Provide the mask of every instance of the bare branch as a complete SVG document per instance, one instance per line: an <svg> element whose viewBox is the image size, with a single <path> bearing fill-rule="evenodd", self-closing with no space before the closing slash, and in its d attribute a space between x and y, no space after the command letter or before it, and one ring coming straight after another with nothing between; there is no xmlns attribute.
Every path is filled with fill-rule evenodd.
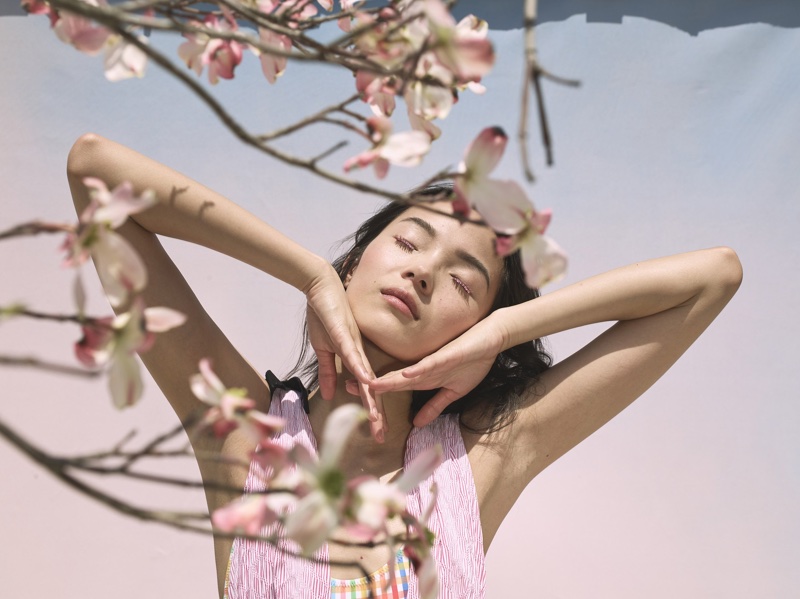
<svg viewBox="0 0 800 599"><path fill-rule="evenodd" d="M541 135L546 158L547 165L552 166L554 162L553 157L552 140L541 87L541 77L546 78L554 82L573 87L580 86L579 81L556 76L543 69L539 63L535 34L535 28L537 17L537 0L525 0L524 9L524 59L525 69L521 105L520 123L518 134L522 164L526 178L530 183L535 180L528 153L528 137L529 83L533 87L536 97Z"/></svg>
<svg viewBox="0 0 800 599"><path fill-rule="evenodd" d="M0 355L0 365L19 367L33 368L59 374L63 374L88 378L98 378L102 373L102 371L90 371L77 367L45 361L31 356L7 356Z"/></svg>
<svg viewBox="0 0 800 599"><path fill-rule="evenodd" d="M42 234L47 234L71 232L75 232L76 226L71 224L55 223L51 223L35 220L23 224L17 225L5 231L0 232L0 240L24 236L32 236Z"/></svg>

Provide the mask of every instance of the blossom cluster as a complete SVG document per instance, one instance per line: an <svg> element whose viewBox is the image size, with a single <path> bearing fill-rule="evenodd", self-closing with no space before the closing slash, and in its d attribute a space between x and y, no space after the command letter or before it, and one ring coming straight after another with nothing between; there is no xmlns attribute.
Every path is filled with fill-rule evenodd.
<svg viewBox="0 0 800 599"><path fill-rule="evenodd" d="M441 448L437 446L420 455L396 482L386 483L367 475L348 480L339 465L347 441L355 427L367 417L363 409L353 403L334 410L327 420L318 456L299 444L287 449L273 438L284 427L283 419L257 410L255 401L247 397L244 388L227 388L212 369L211 361L203 358L189 382L193 394L207 406L194 428L194 435L209 434L222 438L237 429L247 437L255 448L250 457L261 467L265 492L249 494L213 512L212 524L219 531L256 536L268 534L270 527L280 526L284 536L296 543L302 555L311 555L338 530L356 542L385 542L391 547L401 541L419 576L421 596L433 598L437 595L438 579L431 552L432 535L426 526L427 516L417 519L406 510L406 494L427 478L442 461ZM117 408L133 405L142 394L142 382L136 353L146 352L154 343L155 335L184 323L185 315L166 307L146 307L139 292L146 286L146 269L137 253L117 230L131 215L151 207L157 200L150 190L137 196L127 181L110 190L99 178L83 179L91 200L80 216L78 226L68 232L62 250L66 252L65 266L78 268L92 256L110 301L116 307L129 304L129 310L116 316L89 318L84 315L85 294L79 275L76 279L75 294L83 335L75 345L76 358L90 368L107 367L111 394ZM408 532L398 537L389 534L389 521L400 517Z"/></svg>
<svg viewBox="0 0 800 599"><path fill-rule="evenodd" d="M371 147L344 161L344 171L372 166L378 179L385 177L391 165L407 167L418 165L442 132L433 121L447 117L463 89L483 93L481 81L494 65L494 50L488 38L488 24L472 14L456 22L443 0L390 0L376 7L359 0L339 0L338 26L346 35L326 47L310 39L305 32L319 26L318 6L327 12L334 10L334 0L241 0L240 4L227 2L177 17L170 12L170 24L186 38L178 49L179 58L199 76L205 71L212 85L223 79L232 79L248 50L259 58L264 76L272 84L284 73L290 56L318 56L318 60L338 65L352 72L358 94L368 106L373 116L356 118L349 127L363 132ZM501 256L520 250L528 285L536 288L561 277L566 268L566 256L559 246L544 234L551 217L550 211L537 211L517 182L489 178L502 154L508 139L500 128L486 128L467 150L458 172L451 175L455 184L454 210L466 216L473 207L498 235L497 250ZM145 57L141 49L87 18L52 8L47 0L21 0L28 12L47 15L58 38L91 55L106 49L106 76L113 80L143 74ZM392 119L398 96L404 100L411 131L396 132ZM106 0L80 0L93 7L107 7ZM148 10L149 17L165 8L156 2Z"/></svg>
<svg viewBox="0 0 800 599"><path fill-rule="evenodd" d="M484 129L469 146L454 178L454 211L465 216L474 208L497 235L495 244L498 255L505 256L519 250L527 285L533 288L538 288L562 277L566 271L567 259L566 254L555 241L544 235L551 218L551 210L537 211L522 188L513 180L498 180L488 177L499 163L507 143L507 135L500 127L489 127Z"/></svg>
<svg viewBox="0 0 800 599"><path fill-rule="evenodd" d="M80 362L91 368L104 367L108 369L110 392L115 405L120 408L132 405L142 396L142 382L136 353L147 351L154 343L156 333L164 332L184 323L185 315L167 307L146 307L140 295L133 296L145 287L148 273L141 258L126 239L116 231L131 215L146 209L157 201L152 191L146 191L136 197L130 184L125 181L109 192L105 182L88 176L83 182L89 191L90 202L81 214L77 228L69 232L61 250L66 252L64 266L78 268L91 256L107 296L115 308L130 302L129 310L115 317L85 318L85 293L80 275L76 276L74 292L78 313L82 320L82 337L75 345L75 354Z"/></svg>
<svg viewBox="0 0 800 599"><path fill-rule="evenodd" d="M380 178L385 175L389 163L407 166L417 164L442 132L432 121L446 118L464 89L483 94L481 79L494 64L494 50L487 37L489 24L471 14L457 23L442 0L390 0L382 8L366 7L362 0L340 0L338 25L347 35L320 55L322 61L337 64L353 72L357 92L376 117L383 117L381 124L368 123L369 130L381 130L381 135L366 134L373 142L373 150L346 163L346 170L373 162L365 156L381 156L375 170ZM258 57L265 78L272 84L285 72L289 56L319 52L319 42L311 42L304 32L319 25L312 20L318 16L317 4L328 12L334 10L334 0L243 0L240 5L224 3L193 12L203 19L186 17L178 10L169 12L169 23L186 38L178 49L178 57L199 76L206 72L210 84L233 78L247 51ZM20 0L29 13L47 15L57 38L92 56L105 50L105 76L112 81L144 75L146 55L137 45L86 17L52 7L48 0ZM393 115L398 95L404 99L413 131L390 136L391 125L387 119ZM89 8L110 9L107 0L79 0ZM152 4L143 15L153 18L171 2ZM119 26L144 45L147 41L122 19ZM401 155L386 148L408 145Z"/></svg>
<svg viewBox="0 0 800 599"><path fill-rule="evenodd" d="M198 431L209 431L220 438L239 428L256 446L250 457L261 467L263 491L251 493L216 510L212 515L212 523L216 529L224 532L254 536L268 536L279 524L287 538L295 542L303 555L311 556L338 530L354 542L387 542L391 547L396 540L389 534L388 523L394 518L402 518L409 532L401 536L405 551L414 562L423 597L435 597L438 580L430 551L432 539L426 524L432 505L421 519L415 519L406 509L406 495L429 476L442 461L441 449L438 445L419 455L396 482L385 483L370 475L347 479L339 464L348 440L357 425L366 419L366 411L354 404L347 404L334 410L327 419L318 456L301 444L287 449L272 438L284 425L283 419L255 410L255 401L246 397L243 389L227 389L213 371L209 360L201 360L199 367L200 373L192 377L191 388L195 395L211 407L198 425Z"/></svg>

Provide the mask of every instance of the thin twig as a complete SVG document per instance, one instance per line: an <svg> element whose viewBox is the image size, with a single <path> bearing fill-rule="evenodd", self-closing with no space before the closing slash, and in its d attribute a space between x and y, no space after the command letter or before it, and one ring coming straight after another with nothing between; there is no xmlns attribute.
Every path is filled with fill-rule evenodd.
<svg viewBox="0 0 800 599"><path fill-rule="evenodd" d="M70 232L75 232L76 225L57 223L49 223L36 220L29 222L20 224L0 233L0 240L24 236L32 236L40 234L48 234Z"/></svg>
<svg viewBox="0 0 800 599"><path fill-rule="evenodd" d="M541 78L546 78L554 82L573 87L581 85L579 81L556 76L542 68L539 62L535 34L535 29L537 17L537 0L525 0L524 9L524 57L525 71L523 79L523 87L520 110L520 123L518 134L523 171L527 180L532 183L535 179L530 163L528 152L528 134L529 84L533 87L537 103L540 129L547 165L552 166L554 161L553 154L552 139L544 102L544 97L541 86Z"/></svg>
<svg viewBox="0 0 800 599"><path fill-rule="evenodd" d="M102 374L102 371L91 371L68 365L49 362L30 356L7 356L0 355L0 365L33 368L50 372L86 378L96 378Z"/></svg>
<svg viewBox="0 0 800 599"><path fill-rule="evenodd" d="M354 95L337 104L325 108L292 124L276 130L267 134L260 135L255 138L262 142L267 142L295 132L326 117L332 112L344 112L346 106L359 99L361 94L354 94Z"/></svg>

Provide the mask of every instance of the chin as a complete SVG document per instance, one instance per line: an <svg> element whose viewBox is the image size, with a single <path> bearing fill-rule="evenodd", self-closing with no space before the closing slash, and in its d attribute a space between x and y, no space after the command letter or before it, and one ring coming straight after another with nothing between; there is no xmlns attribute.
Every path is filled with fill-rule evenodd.
<svg viewBox="0 0 800 599"><path fill-rule="evenodd" d="M408 342L409 343L399 342L396 337L388 336L384 333L370 335L362 331L362 335L366 344L365 348L372 367L376 370L389 367L389 370L394 370L415 364L435 350L421 352L418 343Z"/></svg>

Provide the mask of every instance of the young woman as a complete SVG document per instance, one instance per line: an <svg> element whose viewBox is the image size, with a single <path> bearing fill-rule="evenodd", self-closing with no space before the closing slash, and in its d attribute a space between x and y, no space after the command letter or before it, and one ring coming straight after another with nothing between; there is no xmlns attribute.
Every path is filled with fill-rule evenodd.
<svg viewBox="0 0 800 599"><path fill-rule="evenodd" d="M483 557L506 514L530 481L547 466L614 417L656 381L698 337L736 292L743 273L733 250L714 248L635 264L599 275L541 297L524 287L518 258L497 258L490 229L451 218L449 202L436 202L424 207L391 206L365 223L355 237L354 246L333 267L213 191L123 146L91 134L78 139L69 156L68 176L77 211L89 202L83 177L99 177L110 187L129 180L137 190L154 189L160 202L120 228L148 265L149 282L143 293L146 304L168 306L186 314L190 324L161 335L142 360L183 422L201 407L187 385L201 358L209 357L226 385L244 387L263 409L288 418L290 434L305 435L312 448L333 408L361 400L374 416L368 428L355 432L342 460L347 477L368 474L386 481L395 478L412 455L438 439L445 447L446 462L432 475L441 488L437 511L429 522L437 536L434 552L442 582L441 597L484 597ZM272 389L235 349L209 317L157 239L157 233L197 243L254 266L305 293L308 304L307 328L318 363L306 364L311 388L307 417L302 410L303 390L272 380ZM251 544L217 538L215 548L220 595L229 576L231 597L334 597L365 572L387 571L387 549L329 545L326 556L333 562L360 564L314 571L315 566L292 568ZM551 367L538 339L569 329L606 320L618 322L574 355ZM253 490L246 470L199 459L202 480ZM215 451L246 462L253 447L235 431L223 440L195 439L195 452ZM205 496L212 511L239 495L208 486ZM394 587L388 597L418 597L417 581L410 575L407 589ZM398 564L401 582L408 564Z"/></svg>

